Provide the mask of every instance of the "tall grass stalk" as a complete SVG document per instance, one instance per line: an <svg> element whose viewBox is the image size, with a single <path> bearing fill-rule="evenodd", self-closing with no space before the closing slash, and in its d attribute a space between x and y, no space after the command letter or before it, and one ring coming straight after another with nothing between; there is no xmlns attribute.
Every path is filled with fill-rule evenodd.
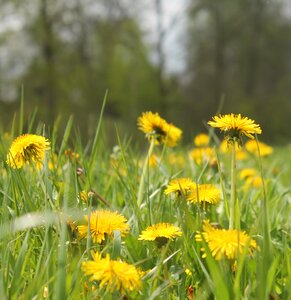
<svg viewBox="0 0 291 300"><path fill-rule="evenodd" d="M67 251L66 247L67 229L67 211L69 199L69 194L71 182L71 167L69 164L67 171L65 175L66 180L66 184L64 188L64 193L62 209L62 215L60 215L60 234L59 247L57 261L57 270L56 276L55 287L54 300L61 300L66 299L67 295L66 288L66 265Z"/></svg>
<svg viewBox="0 0 291 300"><path fill-rule="evenodd" d="M97 154L99 138L103 116L106 104L108 93L108 89L105 93L103 100L101 109L97 126L93 142L91 154L91 158L89 162L89 165L88 170L89 178L91 178L93 169Z"/></svg>
<svg viewBox="0 0 291 300"><path fill-rule="evenodd" d="M262 249L262 253L258 261L258 265L259 269L258 274L258 279L260 283L258 286L258 297L261 299L268 299L271 288L270 285L270 281L273 277L274 269L274 264L276 260L273 260L272 264L272 246L270 232L270 219L268 205L268 200L266 190L264 172L263 168L262 159L259 146L257 136L256 137L256 144L257 148L259 169L262 181L262 189L263 193L262 206L262 212L260 215L261 230L263 239Z"/></svg>
<svg viewBox="0 0 291 300"><path fill-rule="evenodd" d="M139 208L142 204L144 191L145 180L147 175L149 164L149 160L153 152L155 141L153 138L150 143L150 145L144 162L142 172L140 179L139 190L138 188L137 198L137 202Z"/></svg>
<svg viewBox="0 0 291 300"><path fill-rule="evenodd" d="M235 141L232 141L231 144L231 187L230 206L230 214L229 225L229 229L234 229L234 228L238 229L238 226L239 220L237 220L236 215L237 217L236 210L237 205L236 190L236 156Z"/></svg>
<svg viewBox="0 0 291 300"><path fill-rule="evenodd" d="M140 210L140 206L138 204L138 198L135 192L135 187L130 173L129 164L126 158L125 151L125 150L122 144L117 126L116 128L116 133L119 147L120 147L122 161L126 169L126 171L128 179L128 184L125 183L123 178L119 174L119 177L121 181L124 185L125 187L128 185L130 197L128 199L130 204L132 208L133 216L135 216L135 223L137 227L137 228L141 228L143 222Z"/></svg>

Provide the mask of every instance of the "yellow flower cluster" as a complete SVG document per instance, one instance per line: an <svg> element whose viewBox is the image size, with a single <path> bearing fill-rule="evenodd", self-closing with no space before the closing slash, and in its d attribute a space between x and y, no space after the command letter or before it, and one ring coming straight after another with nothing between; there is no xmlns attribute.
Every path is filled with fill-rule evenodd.
<svg viewBox="0 0 291 300"><path fill-rule="evenodd" d="M111 292L118 291L123 295L130 291L140 290L141 286L141 278L143 273L133 265L132 265L120 260L111 260L109 255L107 254L105 258L101 258L101 254L92 252L93 261L86 261L82 263L82 269L85 275L90 275L90 281L95 281L95 280L100 282L100 288L107 288Z"/></svg>
<svg viewBox="0 0 291 300"><path fill-rule="evenodd" d="M248 152L256 156L267 156L273 153L273 148L266 144L265 143L254 140L250 140L246 142L245 147Z"/></svg>
<svg viewBox="0 0 291 300"><path fill-rule="evenodd" d="M208 145L210 141L210 139L208 135L204 133L201 133L195 136L193 141L195 146L199 147L203 147L208 146Z"/></svg>
<svg viewBox="0 0 291 300"><path fill-rule="evenodd" d="M12 143L10 147L9 151L7 155L7 164L14 168L18 169L24 167L24 165L32 163L39 169L42 165L45 155L45 151L50 149L50 143L45 137L37 135L31 134L25 134L16 138Z"/></svg>
<svg viewBox="0 0 291 300"><path fill-rule="evenodd" d="M194 203L207 204L205 203L212 204L217 204L220 202L221 198L221 192L218 188L211 184L199 184L188 196L186 199L191 202Z"/></svg>
<svg viewBox="0 0 291 300"><path fill-rule="evenodd" d="M209 136L208 135L204 133L200 133L194 137L194 142L195 148L189 152L189 157L198 165L205 164L203 163L208 163L213 166L216 162L216 156L215 152L213 148L209 146L210 140Z"/></svg>
<svg viewBox="0 0 291 300"><path fill-rule="evenodd" d="M247 189L251 187L256 188L262 187L263 183L261 176L260 176L258 171L252 168L246 168L242 170L241 170L239 174L240 179L245 182L244 187L245 188Z"/></svg>
<svg viewBox="0 0 291 300"><path fill-rule="evenodd" d="M154 225L153 225L146 228L140 235L138 239L140 240L144 240L153 241L159 238L164 238L172 240L175 236L176 237L183 235L179 228L169 223L159 223Z"/></svg>
<svg viewBox="0 0 291 300"><path fill-rule="evenodd" d="M216 260L220 260L226 258L232 260L237 258L238 254L242 253L244 248L248 246L248 253L251 254L257 249L257 245L255 240L251 239L244 231L234 230L219 229L215 228L206 220L203 225L203 232L197 232L194 239L198 242L203 242L203 240L206 242L212 255ZM206 257L205 248L200 248L204 252L203 257Z"/></svg>
<svg viewBox="0 0 291 300"><path fill-rule="evenodd" d="M235 143L234 145L235 149L235 153L237 161L238 160L245 160L248 156L248 155L244 148L243 148L238 145L238 143ZM230 155L231 153L231 148L227 141L225 140L223 140L220 144L219 149L221 152L221 153Z"/></svg>
<svg viewBox="0 0 291 300"><path fill-rule="evenodd" d="M221 191L215 185L209 184L197 184L189 178L177 178L179 179L174 179L170 181L166 188L164 192L167 195L173 193L184 196L186 200L193 203L206 204L206 203L211 204L218 204L221 199Z"/></svg>
<svg viewBox="0 0 291 300"><path fill-rule="evenodd" d="M188 193L190 191L194 189L195 189L196 184L189 178L177 178L179 179L174 179L169 182L164 192L167 195L173 193L186 196Z"/></svg>
<svg viewBox="0 0 291 300"><path fill-rule="evenodd" d="M129 230L129 226L125 217L121 215L116 212L112 212L108 210L98 210L92 212L89 216L85 214L85 220L87 224L85 225L81 225L77 226L78 233L80 238L84 238L88 235L88 231L90 230L90 234L94 243L102 243L105 239L106 236L112 236L114 230L120 231L122 236L123 235L127 234ZM90 225L88 228L88 221Z"/></svg>
<svg viewBox="0 0 291 300"><path fill-rule="evenodd" d="M273 148L265 143L254 140L249 140L245 143L244 147L240 147L236 142L235 145L236 159L239 160L244 160L249 157L249 154L264 157L269 155L273 153ZM221 143L219 148L221 152L226 154L230 154L231 150L231 147L229 147L228 142L224 139ZM259 146L259 150L258 152L258 148Z"/></svg>
<svg viewBox="0 0 291 300"><path fill-rule="evenodd" d="M192 160L198 165L200 165L207 162L211 165L213 165L216 161L215 152L213 148L209 147L200 147L198 148L194 148L194 149L190 151L189 155Z"/></svg>
<svg viewBox="0 0 291 300"><path fill-rule="evenodd" d="M154 140L156 144L164 144L170 147L176 146L182 135L182 131L174 125L169 123L165 120L157 113L148 112L144 112L138 119L137 123L139 129L145 133L149 140Z"/></svg>
<svg viewBox="0 0 291 300"><path fill-rule="evenodd" d="M229 114L216 116L213 117L213 121L209 121L208 124L213 127L215 128L219 128L220 130L225 132L230 138L234 138L240 140L241 136L244 135L252 139L253 139L255 134L259 134L263 133L259 125L254 123L256 122L255 121L246 117L241 116L241 114L232 114L234 113Z"/></svg>

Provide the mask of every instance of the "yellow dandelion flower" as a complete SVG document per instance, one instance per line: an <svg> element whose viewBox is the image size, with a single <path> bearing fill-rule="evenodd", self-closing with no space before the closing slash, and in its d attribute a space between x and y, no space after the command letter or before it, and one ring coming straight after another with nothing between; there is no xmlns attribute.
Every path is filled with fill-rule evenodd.
<svg viewBox="0 0 291 300"><path fill-rule="evenodd" d="M167 195L173 193L177 194L178 195L187 195L191 190L195 189L196 185L190 178L177 178L179 179L174 179L169 182L164 192Z"/></svg>
<svg viewBox="0 0 291 300"><path fill-rule="evenodd" d="M159 135L164 136L168 133L167 132L163 130L167 127L167 122L163 119L162 119L158 113L146 112L144 112L138 119L138 128L146 134L150 136L153 135Z"/></svg>
<svg viewBox="0 0 291 300"><path fill-rule="evenodd" d="M48 166L49 170L54 171L56 168L58 159L58 155L55 153L53 153L49 158L48 162Z"/></svg>
<svg viewBox="0 0 291 300"><path fill-rule="evenodd" d="M257 175L257 170L256 170L252 168L244 168L246 169L242 169L239 174L239 176L241 180L246 179L250 177L252 178L253 177L256 175Z"/></svg>
<svg viewBox="0 0 291 300"><path fill-rule="evenodd" d="M204 147L208 145L210 140L209 136L208 135L204 133L201 133L197 135L194 138L194 145L198 147Z"/></svg>
<svg viewBox="0 0 291 300"><path fill-rule="evenodd" d="M245 189L254 188L258 188L262 186L263 184L262 178L259 175L258 171L252 168L246 168L242 170L241 170L239 174L240 179L245 181L245 185L244 186Z"/></svg>
<svg viewBox="0 0 291 300"><path fill-rule="evenodd" d="M82 271L87 275L92 276L88 279L91 281L100 281L100 288L105 288L112 293L116 291L120 292L122 295L128 293L126 292L139 291L141 288L141 278L143 273L137 268L133 265L127 263L121 260L111 260L109 255L107 254L105 258L102 258L100 254L92 252L93 260L83 262L81 266Z"/></svg>
<svg viewBox="0 0 291 300"><path fill-rule="evenodd" d="M165 142L167 146L172 147L176 146L179 140L181 139L182 135L182 130L172 124L167 123L169 124L168 125L166 129L167 135L165 139Z"/></svg>
<svg viewBox="0 0 291 300"><path fill-rule="evenodd" d="M259 176L252 176L254 177L249 177L246 179L245 188L247 189L251 187L255 188L259 188L263 186L263 182L261 177Z"/></svg>
<svg viewBox="0 0 291 300"><path fill-rule="evenodd" d="M245 148L241 148L237 143L235 143L235 147L236 157L237 160L243 160L247 158L248 154L244 149ZM229 154L231 153L231 147L229 147L228 142L225 140L224 139L221 143L219 148L222 153Z"/></svg>
<svg viewBox="0 0 291 300"><path fill-rule="evenodd" d="M251 254L258 248L255 240L251 239L244 231L234 230L218 229L213 227L209 222L209 220L205 220L203 226L203 232L197 232L194 239L198 242L203 242L203 238L207 244L212 255L216 260L220 260L226 258L232 260L237 258L238 254L241 254L248 243L248 253ZM206 257L205 248L200 249L204 252L203 257Z"/></svg>
<svg viewBox="0 0 291 300"><path fill-rule="evenodd" d="M202 147L200 148L196 148L191 151L190 151L189 155L190 157L197 165L201 165L203 163L207 163L207 162L211 165L215 164L216 160L216 157L214 149L210 147Z"/></svg>
<svg viewBox="0 0 291 300"><path fill-rule="evenodd" d="M173 238L181 236L182 234L181 230L177 227L172 224L168 223L159 223L148 227L144 230L142 232L139 236L138 240L142 240L153 241L161 239L172 240L173 240Z"/></svg>
<svg viewBox="0 0 291 300"><path fill-rule="evenodd" d="M127 234L129 230L129 226L125 217L116 212L112 212L108 210L99 210L93 211L90 215L90 232L92 239L94 243L102 243L105 239L105 235L111 236L115 230L120 231L122 236L123 235ZM81 225L77 226L78 233L80 238L86 237L88 233L88 215L85 215L85 219L87 223L86 225Z"/></svg>
<svg viewBox="0 0 291 300"><path fill-rule="evenodd" d="M240 141L242 136L244 135L252 139L254 138L254 134L261 134L262 132L260 125L256 124L254 120L250 119L247 117L242 117L241 114L235 114L231 113L231 114L220 115L212 117L213 121L208 122L209 125L215 128L219 128L220 130L225 132L228 140Z"/></svg>
<svg viewBox="0 0 291 300"><path fill-rule="evenodd" d="M10 147L9 152L7 155L7 163L13 168L22 168L25 164L30 163L34 163L37 168L41 168L45 155L45 150L50 149L50 143L45 137L37 135L31 134L25 134L16 138L12 143Z"/></svg>
<svg viewBox="0 0 291 300"><path fill-rule="evenodd" d="M155 168L158 164L158 158L157 156L153 154L153 156L152 154L149 158L149 166Z"/></svg>
<svg viewBox="0 0 291 300"><path fill-rule="evenodd" d="M191 276L192 276L192 271L190 269L186 268L185 271L186 275Z"/></svg>
<svg viewBox="0 0 291 300"><path fill-rule="evenodd" d="M166 121L160 117L158 113L144 112L138 119L137 123L139 129L145 133L149 140L154 139L156 144L165 144L170 147L176 146L182 135L182 131L178 128L172 124L170 124Z"/></svg>
<svg viewBox="0 0 291 300"><path fill-rule="evenodd" d="M221 153L229 153L231 152L231 148L226 140L222 140L219 146L219 149ZM235 144L235 149L237 150L239 148L237 144Z"/></svg>
<svg viewBox="0 0 291 300"><path fill-rule="evenodd" d="M185 166L185 160L184 156L180 153L176 154L178 153L170 153L167 157L167 162L171 165L173 165L181 168Z"/></svg>
<svg viewBox="0 0 291 300"><path fill-rule="evenodd" d="M243 160L245 160L247 157L248 156L245 150L241 149L239 150L237 150L236 153L236 159L240 161Z"/></svg>
<svg viewBox="0 0 291 300"><path fill-rule="evenodd" d="M88 199L88 193L84 190L82 190L81 192L80 190L79 197L83 203L86 203Z"/></svg>
<svg viewBox="0 0 291 300"><path fill-rule="evenodd" d="M48 298L49 293L48 288L48 286L44 286L43 291L43 298L46 298L44 299Z"/></svg>
<svg viewBox="0 0 291 300"><path fill-rule="evenodd" d="M247 150L248 151L253 154L258 156L258 148L259 146L259 150L260 156L266 156L270 155L273 151L273 148L262 142L261 142L254 140L250 140L246 142L245 146ZM257 144L258 142L258 146Z"/></svg>
<svg viewBox="0 0 291 300"><path fill-rule="evenodd" d="M200 184L196 187L195 185L195 189L191 191L191 193L185 198L189 201L193 203L197 203L204 204L208 203L211 204L216 204L220 202L221 198L221 191L215 186L211 184Z"/></svg>

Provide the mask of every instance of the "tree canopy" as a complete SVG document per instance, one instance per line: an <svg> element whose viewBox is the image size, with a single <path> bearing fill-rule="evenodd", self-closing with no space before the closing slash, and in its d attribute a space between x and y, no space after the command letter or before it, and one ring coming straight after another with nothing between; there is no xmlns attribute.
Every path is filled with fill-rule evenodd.
<svg viewBox="0 0 291 300"><path fill-rule="evenodd" d="M134 4L130 1L100 0L96 1L88 0L31 0L19 1L1 1L0 8L2 27L0 34L0 114L4 124L9 123L18 107L23 86L26 114L31 115L34 108L38 107L40 119L51 125L59 114L65 116L73 114L80 130L85 136L90 135L98 114L105 92L109 90L106 116L109 125L117 121L131 132L131 125L141 112L147 110L158 111L184 128L186 140L199 131L205 130L203 123L216 113L222 103L222 112L241 113L257 119L265 130L264 136L271 141L285 141L291 137L287 124L291 107L291 39L291 19L286 10L286 4L276 0L196 0L188 1L183 17L185 22L184 39L177 42L183 45L185 69L177 74L165 72L165 36L168 32L162 20L167 1L153 0L152 13L157 19L157 40L150 43L145 37L144 24L139 20L148 8L143 1ZM157 54L157 62L152 59L153 51Z"/></svg>

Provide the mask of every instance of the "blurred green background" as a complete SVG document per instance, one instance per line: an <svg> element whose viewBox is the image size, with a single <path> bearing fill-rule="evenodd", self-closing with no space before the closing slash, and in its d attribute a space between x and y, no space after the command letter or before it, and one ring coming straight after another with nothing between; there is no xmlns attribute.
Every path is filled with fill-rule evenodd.
<svg viewBox="0 0 291 300"><path fill-rule="evenodd" d="M1 0L0 6L0 123L4 130L8 130L15 112L19 109L22 87L25 101L25 113L28 120L37 106L37 119L50 125L61 115L61 127L65 124L69 115L73 114L75 124L79 129L82 137L86 138L94 132L104 95L109 90L105 114L105 122L110 136L115 134L114 124L129 135L136 135L136 120L142 111L150 110L159 112L161 116L184 130L184 142L190 142L193 136L206 128L205 123L221 108L222 113L241 113L254 119L263 127L263 141L275 143L287 143L291 138L290 124L291 106L291 3L287 0L96 0Z"/></svg>

